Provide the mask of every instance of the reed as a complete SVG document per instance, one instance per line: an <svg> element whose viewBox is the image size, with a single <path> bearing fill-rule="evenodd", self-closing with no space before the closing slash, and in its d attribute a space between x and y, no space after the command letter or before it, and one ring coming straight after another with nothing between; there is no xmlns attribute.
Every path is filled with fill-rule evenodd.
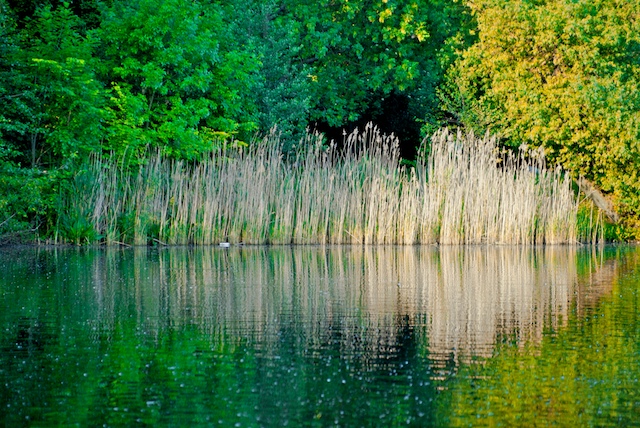
<svg viewBox="0 0 640 428"><path fill-rule="evenodd" d="M203 161L193 164L165 158L158 154L149 157L147 163L134 171L122 167L115 156L95 156L80 181L91 184L72 187L73 198L63 196L61 212L72 211L84 214L96 235L109 245L120 242L139 245L153 243L206 245L221 242L260 244L555 244L577 242L577 201L568 179L561 170L547 168L541 155L523 152L503 156L499 166L497 139L441 130L427 141L429 154L419 159L415 168L401 166L397 139L382 134L370 124L361 132L356 131L347 137L339 150L334 143L327 146L319 134L309 134L291 158L283 158L279 136L274 132L247 148L223 147Z"/></svg>

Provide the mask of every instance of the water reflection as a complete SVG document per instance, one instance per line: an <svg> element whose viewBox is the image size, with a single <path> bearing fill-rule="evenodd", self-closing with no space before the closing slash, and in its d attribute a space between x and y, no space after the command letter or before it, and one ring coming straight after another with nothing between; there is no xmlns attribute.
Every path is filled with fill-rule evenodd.
<svg viewBox="0 0 640 428"><path fill-rule="evenodd" d="M40 425L220 424L281 425L286 423L360 425L437 424L435 402L463 363L489 358L502 343L534 344L597 307L599 299L609 296L620 270L619 258L600 252L570 247L294 247L83 249L16 249L0 252L0 405L4 412L0 422L17 426L35 420Z"/></svg>
<svg viewBox="0 0 640 428"><path fill-rule="evenodd" d="M603 264L578 281L577 249L565 247L533 248L507 247L345 247L335 248L284 247L272 248L192 249L109 251L94 259L82 283L88 284L85 306L94 312L88 317L96 329L112 330L124 308L130 308L140 326L149 334L157 336L166 328L194 324L213 334L217 329L259 341L277 336L284 323L295 321L301 336L310 342L338 329L345 346L358 346L375 353L374 344L384 351L397 336L397 330L407 324L419 329L428 352L434 358L489 357L498 340L535 341L541 338L544 329L557 329L566 323L573 302L579 309L607 291L612 268Z"/></svg>

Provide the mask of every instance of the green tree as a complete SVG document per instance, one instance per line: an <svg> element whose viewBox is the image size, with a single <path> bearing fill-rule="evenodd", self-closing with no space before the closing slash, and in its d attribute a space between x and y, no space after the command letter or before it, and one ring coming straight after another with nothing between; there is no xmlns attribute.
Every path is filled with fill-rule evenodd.
<svg viewBox="0 0 640 428"><path fill-rule="evenodd" d="M313 104L309 120L325 122L332 126L341 126L348 122L356 120L366 111L378 112L384 99L395 93L408 96L415 119L425 120L429 130L436 128L443 120L436 97L436 91L445 70L452 58L454 39L460 44L468 43L472 36L467 32L472 20L464 5L453 0L422 0L410 1L388 0L325 1L308 3L295 0L286 0L283 8L300 43L299 62L309 65L308 77Z"/></svg>
<svg viewBox="0 0 640 428"><path fill-rule="evenodd" d="M301 44L295 33L295 24L291 17L283 8L278 0L235 0L229 7L225 17L228 30L236 41L259 62L259 68L254 75L255 79L254 89L249 95L248 104L256 106L260 134L267 134L275 125L287 149L302 138L307 127L313 102L311 95L311 83L308 77L311 67L306 63L300 60Z"/></svg>
<svg viewBox="0 0 640 428"><path fill-rule="evenodd" d="M15 158L21 154L7 137L8 133L20 131L20 126L12 123L12 114L15 109L16 99L20 97L20 91L16 89L21 83L21 74L14 71L14 59L19 49L17 38L15 21L8 6L4 0L0 0L0 100L4 106L0 111L0 160L4 161Z"/></svg>
<svg viewBox="0 0 640 428"><path fill-rule="evenodd" d="M53 206L56 184L61 176L68 175L88 153L99 148L103 132L102 126L104 93L91 68L91 60L93 45L91 38L81 32L82 21L72 13L68 3L62 3L54 10L50 5L37 8L34 16L24 20L19 27L6 3L0 1L0 98L3 107L0 112L0 241L10 241L17 237L23 240L25 231L30 234L39 230Z"/></svg>
<svg viewBox="0 0 640 428"><path fill-rule="evenodd" d="M543 147L549 160L563 166L576 177L585 177L609 195L620 213L632 224L640 225L640 61L640 3L619 0L577 1L558 0L534 1L521 0L508 2L493 0L483 0L469 3L478 21L479 41L461 54L458 62L450 71L443 99L449 110L465 125L481 132L488 131L499 134L510 146L524 144L534 147Z"/></svg>
<svg viewBox="0 0 640 428"><path fill-rule="evenodd" d="M124 152L142 153L148 147L160 147L167 154L178 157L193 158L199 153L211 149L219 132L228 135L256 130L255 108L245 102L252 89L253 75L258 66L256 59L244 51L236 49L235 42L226 31L223 18L223 6L216 4L203 5L196 1L187 3L176 0L137 0L124 2L116 2L104 12L100 33L104 56L102 77L111 82L110 129L108 148Z"/></svg>
<svg viewBox="0 0 640 428"><path fill-rule="evenodd" d="M316 105L311 118L323 120L334 127L356 119L373 102L373 93L388 94L394 89L404 90L412 86L419 71L419 63L414 52L429 36L422 18L423 9L416 4L395 4L381 0L373 2L357 1L287 2L291 17L296 26L295 31L303 46L300 60L313 66L307 78L312 82L313 97Z"/></svg>
<svg viewBox="0 0 640 428"><path fill-rule="evenodd" d="M102 119L102 109L104 93L90 66L94 44L92 39L81 34L78 29L82 24L81 20L71 12L68 3L63 3L54 10L49 6L38 8L34 17L26 22L26 28L16 35L15 44L5 43L7 54L2 72L7 84L4 88L5 111L0 126L5 148L11 148L13 156L33 166L45 165L51 167L68 166L78 157L98 148L103 134Z"/></svg>

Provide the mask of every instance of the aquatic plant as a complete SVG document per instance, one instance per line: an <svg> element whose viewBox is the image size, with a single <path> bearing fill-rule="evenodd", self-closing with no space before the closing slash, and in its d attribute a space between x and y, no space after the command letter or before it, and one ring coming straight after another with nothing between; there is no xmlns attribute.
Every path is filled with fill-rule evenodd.
<svg viewBox="0 0 640 428"><path fill-rule="evenodd" d="M89 220L94 230L106 243L155 244L214 244L220 242L255 244L555 244L577 242L577 200L563 171L546 167L542 155L521 150L517 153L500 153L494 137L440 131L423 143L423 154L412 168L401 164L397 139L382 134L371 124L361 132L355 131L346 137L340 148L334 143L327 145L321 135L309 134L294 154L285 159L277 133L273 133L245 148L223 146L205 160L193 163L169 159L156 154L136 170L119 168L116 156L95 156L85 172L94 184L70 189L81 204L66 204L64 212L90 209Z"/></svg>

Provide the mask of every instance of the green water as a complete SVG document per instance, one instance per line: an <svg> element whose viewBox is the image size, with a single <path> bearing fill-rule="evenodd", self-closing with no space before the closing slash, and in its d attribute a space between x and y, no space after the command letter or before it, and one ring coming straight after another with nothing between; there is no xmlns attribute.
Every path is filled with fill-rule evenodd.
<svg viewBox="0 0 640 428"><path fill-rule="evenodd" d="M640 249L635 247L604 248L420 247L233 247L229 249L213 248L66 249L16 248L0 250L0 426L370 426L638 426L640 420L640 321L639 317Z"/></svg>

